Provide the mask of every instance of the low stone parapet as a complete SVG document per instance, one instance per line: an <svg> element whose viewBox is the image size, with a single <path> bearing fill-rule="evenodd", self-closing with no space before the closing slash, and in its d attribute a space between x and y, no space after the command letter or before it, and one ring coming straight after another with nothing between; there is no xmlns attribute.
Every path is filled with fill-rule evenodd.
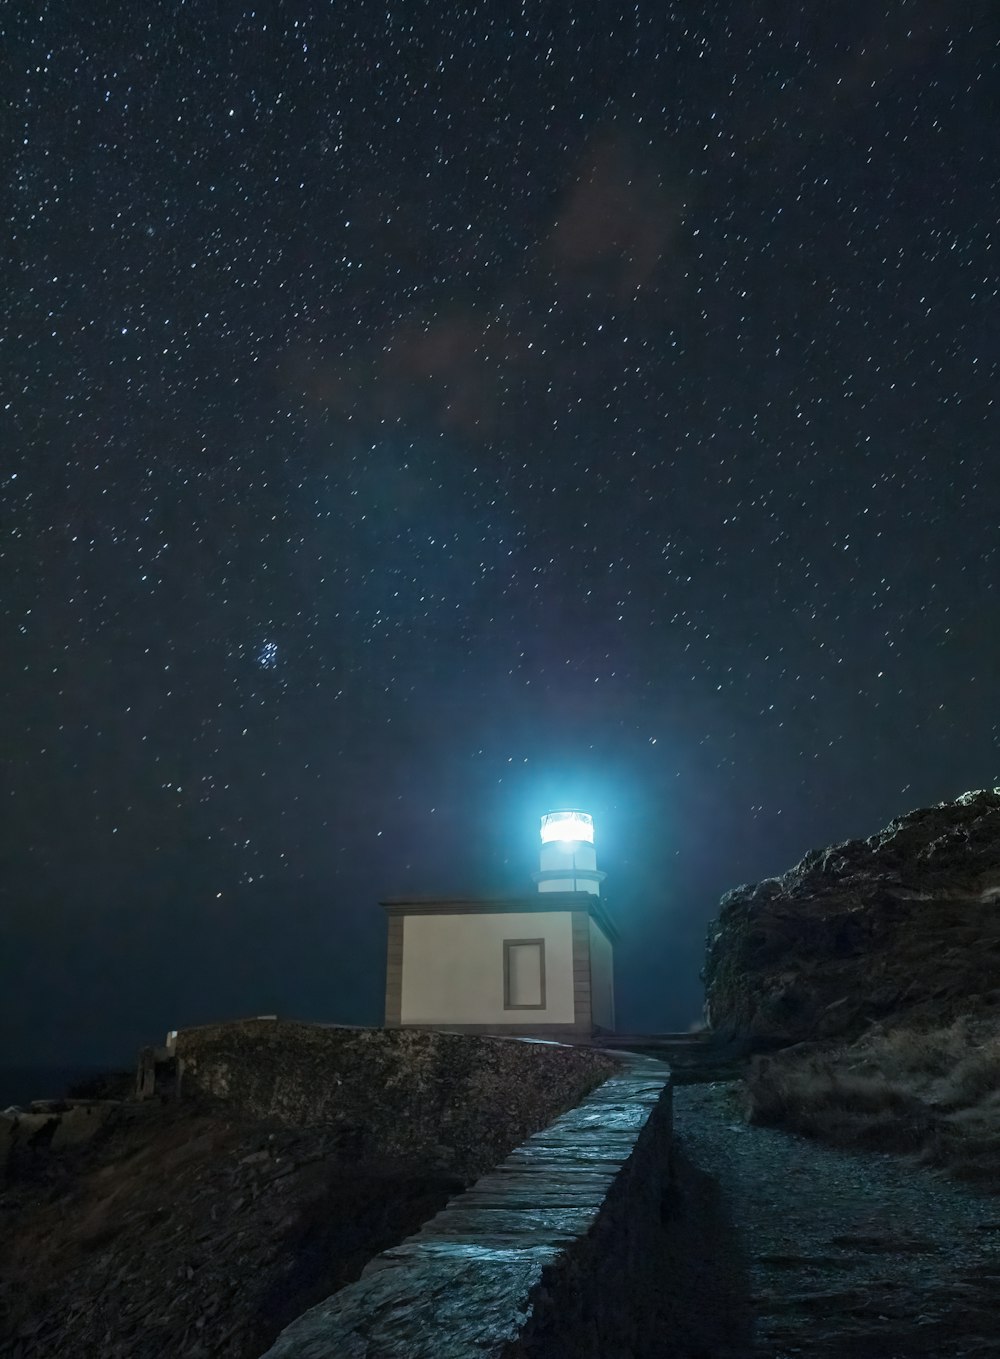
<svg viewBox="0 0 1000 1359"><path fill-rule="evenodd" d="M661 1061L622 1054L619 1068L580 1104L531 1137L410 1238L372 1259L359 1280L308 1311L282 1333L264 1359L528 1359L612 1359L644 1353L657 1319L663 1194L669 1171L671 1132L670 1071Z"/></svg>
<svg viewBox="0 0 1000 1359"><path fill-rule="evenodd" d="M614 1070L614 1059L591 1049L497 1037L405 1029L368 1029L255 1019L178 1031L170 1049L176 1068L174 1083L180 1097L212 1100L239 1117L291 1127L337 1126L357 1141L357 1153L371 1159L434 1166L454 1171L468 1183L504 1157L527 1136L576 1103Z"/></svg>
<svg viewBox="0 0 1000 1359"><path fill-rule="evenodd" d="M120 1101L52 1100L35 1100L28 1112L14 1107L0 1114L0 1179L13 1168L25 1164L26 1158L60 1151L84 1142L97 1135L120 1106Z"/></svg>

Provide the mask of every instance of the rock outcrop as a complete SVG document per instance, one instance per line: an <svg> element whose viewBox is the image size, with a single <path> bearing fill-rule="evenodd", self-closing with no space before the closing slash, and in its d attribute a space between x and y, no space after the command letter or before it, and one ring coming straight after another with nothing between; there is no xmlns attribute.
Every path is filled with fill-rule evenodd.
<svg viewBox="0 0 1000 1359"><path fill-rule="evenodd" d="M805 1041L858 1037L872 1022L905 1012L929 1023L943 1023L968 1012L1000 1011L1000 790L981 790L901 817L874 836L810 852L785 875L731 891L721 900L719 918L710 926L705 971L707 1017L716 1036L756 1051Z"/></svg>

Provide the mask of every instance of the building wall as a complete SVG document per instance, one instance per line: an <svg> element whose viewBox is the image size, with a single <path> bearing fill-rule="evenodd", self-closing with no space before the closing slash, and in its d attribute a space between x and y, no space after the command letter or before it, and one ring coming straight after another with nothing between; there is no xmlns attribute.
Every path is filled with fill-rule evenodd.
<svg viewBox="0 0 1000 1359"><path fill-rule="evenodd" d="M544 1024L575 1023L571 912L519 912L433 915L420 913L403 918L401 1024L482 1024L523 1025L528 1029ZM503 941L507 939L545 939L546 1002L545 1009L504 1009Z"/></svg>
<svg viewBox="0 0 1000 1359"><path fill-rule="evenodd" d="M612 945L596 922L591 918L589 923L590 937L592 1019L595 1026L614 1032L615 1024L613 962L613 950Z"/></svg>

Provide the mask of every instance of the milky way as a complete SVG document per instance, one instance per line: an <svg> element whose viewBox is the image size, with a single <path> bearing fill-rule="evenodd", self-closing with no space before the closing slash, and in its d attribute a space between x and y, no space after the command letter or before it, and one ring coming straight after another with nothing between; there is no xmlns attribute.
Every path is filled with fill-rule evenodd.
<svg viewBox="0 0 1000 1359"><path fill-rule="evenodd" d="M395 6L40 5L6 12L13 250L3 295L4 448L0 465L6 921L0 1000L21 1059L114 1057L178 1024L259 1011L377 1023L384 929L377 898L388 891L520 890L534 864L538 814L564 802L589 809L623 941L618 958L619 1023L628 1028L683 1026L698 1014L701 939L722 890L785 868L811 846L870 832L903 810L997 781L997 435L1000 20L990 4L711 5L463 6L409 2Z"/></svg>

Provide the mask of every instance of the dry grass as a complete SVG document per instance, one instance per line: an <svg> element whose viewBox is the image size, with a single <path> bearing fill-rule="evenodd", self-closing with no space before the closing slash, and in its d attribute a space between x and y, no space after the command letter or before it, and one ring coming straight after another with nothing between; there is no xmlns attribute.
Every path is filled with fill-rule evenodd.
<svg viewBox="0 0 1000 1359"><path fill-rule="evenodd" d="M774 1056L755 1058L743 1088L744 1114L750 1122L777 1126L838 1145L912 1154L921 1162L1000 1194L1000 1032L996 1021L961 1019L945 1027L878 1026L852 1045L801 1045Z"/></svg>

